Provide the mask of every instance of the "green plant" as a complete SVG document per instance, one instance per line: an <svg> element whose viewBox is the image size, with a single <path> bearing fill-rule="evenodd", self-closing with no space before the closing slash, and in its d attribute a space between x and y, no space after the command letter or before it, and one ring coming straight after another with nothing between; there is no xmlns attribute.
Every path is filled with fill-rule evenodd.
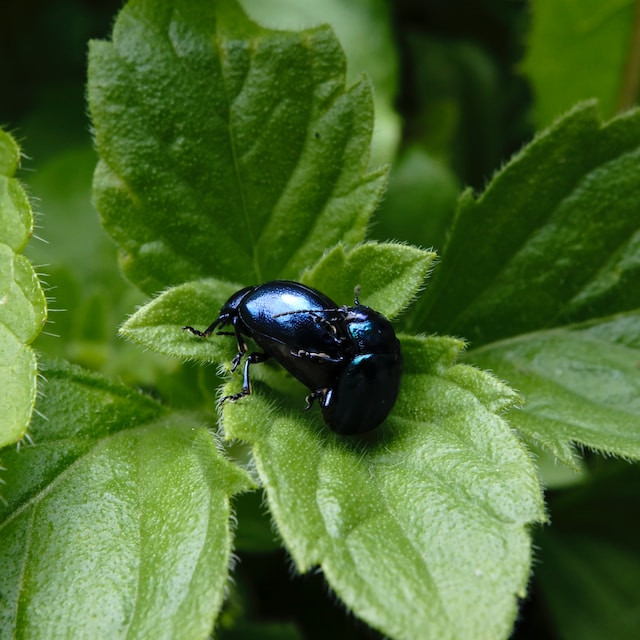
<svg viewBox="0 0 640 640"><path fill-rule="evenodd" d="M233 0L132 0L118 15L111 41L93 41L90 45L88 99L99 159L92 191L103 225L118 246L122 271L150 300L132 294L109 266L88 283L75 354L102 374L66 362L55 349L38 361L41 394L33 414L37 377L31 344L46 319L44 295L28 262L20 255L34 226L28 202L15 177L20 152L8 133L0 138L2 269L1 379L10 390L0 402L2 444L13 443L26 433L34 445L3 448L0 523L0 630L9 637L207 637L216 622L220 636L299 637L295 627L252 626L242 582L223 606L233 552L284 546L301 573L318 565L337 598L362 621L393 638L508 638L531 577L533 535L540 546L540 589L560 635L631 637L638 613L622 606L640 572L636 538L623 521L622 489L630 502L637 498L637 472L627 464L603 469L575 446L630 459L640 459L640 277L640 110L602 121L595 102L581 102L538 134L493 176L483 192L462 191L449 224L457 178L416 137L407 183L391 178L390 196L381 208L387 229L402 213L398 190L410 193L428 169L439 219L426 222L442 255L400 242L366 240L366 231L387 185L387 170L369 162L374 110L371 86L364 76L347 85L344 54L329 26L292 32L258 27ZM196 341L183 334L182 325L207 326L228 296L242 286L277 278L293 278L317 287L341 303L351 303L354 284L360 284L362 301L386 314L399 327L405 363L400 399L385 425L365 442L331 435L316 412L302 413L304 389L276 366L261 365L252 397L216 410L215 394L234 392L239 381L201 365L230 362L234 340ZM137 346L105 348L105 306L128 312L141 303L119 331ZM378 99L389 117L379 156L391 159L398 131L390 106L394 88L388 72ZM587 602L597 602L581 628L563 579ZM610 542L601 544L587 504L609 514ZM548 528L542 487L570 487L549 497L555 523ZM453 166L464 167L462 148L444 143ZM612 582L622 596L600 595L598 579ZM378 24L386 24L384 4L371 1ZM417 40L414 47L432 52L447 46ZM104 371L129 376L130 385L107 378ZM538 71L533 53L524 66ZM477 56L464 49L464 65ZM150 387L157 398L133 388ZM266 507L254 501L264 491ZM234 505L238 522L234 547Z"/></svg>

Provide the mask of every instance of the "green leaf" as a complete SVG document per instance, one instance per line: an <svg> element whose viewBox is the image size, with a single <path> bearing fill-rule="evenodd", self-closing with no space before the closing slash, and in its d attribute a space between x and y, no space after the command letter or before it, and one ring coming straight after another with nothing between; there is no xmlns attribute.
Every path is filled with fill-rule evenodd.
<svg viewBox="0 0 640 640"><path fill-rule="evenodd" d="M525 438L532 455L536 462L543 487L548 491L568 488L583 482L588 473L586 461L576 456L571 457L568 455L561 461L558 456L553 454L551 447L544 447L521 431L520 432ZM509 420L513 424L512 416L508 416Z"/></svg>
<svg viewBox="0 0 640 640"><path fill-rule="evenodd" d="M425 251L412 246L395 243L376 243L371 242L360 245L347 253L342 246L334 247L312 268L303 273L302 281L326 293L340 305L351 305L355 286L360 285L360 298L361 302L393 319L409 305L423 286L436 256L434 252Z"/></svg>
<svg viewBox="0 0 640 640"><path fill-rule="evenodd" d="M33 268L28 260L20 254L33 234L33 214L24 190L13 176L19 164L20 154L19 147L10 135L0 129L0 387L2 391L0 398L0 447L17 441L25 435L36 402L37 384L37 367L35 354L28 345L37 337L46 321L47 311L45 296Z"/></svg>
<svg viewBox="0 0 640 640"><path fill-rule="evenodd" d="M206 638L221 605L230 560L229 495L251 486L246 474L221 456L209 431L193 416L170 413L149 398L68 364L51 364L44 371L47 381L32 428L34 445L2 452L6 483L0 508L0 625L1 637L103 637Z"/></svg>
<svg viewBox="0 0 640 640"><path fill-rule="evenodd" d="M424 637L450 638L509 637L519 598L524 596L530 570L529 524L544 519L541 494L533 462L506 422L494 412L517 401L513 392L489 375L468 366L453 364L462 344L451 338L403 338L405 369L399 401L382 428L361 442L330 434L316 412L303 413L301 397L265 396L258 382L250 399L224 405L223 416L227 437L251 442L258 474L266 490L269 505L281 535L301 572L319 564L334 591L355 614L385 634L398 639ZM237 382L224 390L236 390Z"/></svg>
<svg viewBox="0 0 640 640"><path fill-rule="evenodd" d="M356 82L364 70L375 88L374 98L376 119L372 143L372 153L375 163L392 162L400 135L401 122L395 110L395 105L398 80L398 57L395 45L390 6L387 0L361 0L357 2L345 2L341 0L325 0L321 2L309 2L305 0L271 0L267 3L262 0L240 0L249 14L262 25L274 29L300 29L313 27L322 24L330 24L345 50L347 61L347 82Z"/></svg>
<svg viewBox="0 0 640 640"><path fill-rule="evenodd" d="M631 50L635 31L639 25L634 19L637 4L631 0L584 0L577 2L570 0L539 0L531 6L532 27L523 68L531 80L535 95L535 113L538 124L546 125L578 101L590 98L598 98L605 114L611 117L619 108L629 108L635 101L638 95L627 94L633 82L637 92L637 78L629 76L638 74L630 62L630 56L638 55Z"/></svg>
<svg viewBox="0 0 640 640"><path fill-rule="evenodd" d="M345 57L329 27L297 32L263 30L246 18L234 0L169 0L160 4L147 0L132 1L122 10L115 24L112 42L91 42L89 62L89 102L100 160L94 180L95 200L105 226L121 248L126 275L147 292L202 277L227 278L230 271L238 282L249 284L282 277L296 277L303 268L319 259L326 248L342 240L348 247L362 239L369 218L380 197L387 172L367 170L373 116L371 90L366 80L345 89Z"/></svg>
<svg viewBox="0 0 640 640"><path fill-rule="evenodd" d="M9 134L2 130L0 134L0 175L9 177L14 175L19 165L20 159L20 150L16 142ZM25 215L25 233L31 229L32 222L31 217ZM8 233L11 231L3 225L3 232ZM24 234L16 233L16 239L21 238Z"/></svg>
<svg viewBox="0 0 640 640"><path fill-rule="evenodd" d="M493 370L524 394L526 401L522 409L511 413L509 417L511 423L530 439L543 445L566 464L577 466L571 443L578 443L607 453L640 459L640 377L637 372L640 361L640 310L588 323L533 333L489 345L471 352L469 356L473 364Z"/></svg>
<svg viewBox="0 0 640 640"><path fill-rule="evenodd" d="M540 135L497 174L483 194L475 198L468 192L461 197L450 240L413 326L470 338L472 348L465 356L468 362L490 368L526 396L525 410L512 412L510 418L527 438L543 446L566 464L577 467L571 443L579 443L602 451L637 458L639 454L640 413L637 409L637 311L640 307L640 217L637 206L640 196L640 111L634 111L601 125L593 105L581 105ZM577 322L594 324L583 331Z"/></svg>
<svg viewBox="0 0 640 640"><path fill-rule="evenodd" d="M637 204L640 199L640 111L636 110L602 125L593 104L582 104L535 138L497 174L484 192L476 198L468 191L461 196L452 232L441 263L427 291L413 327L464 336L475 346L524 333L630 310L640 307L640 217Z"/></svg>
<svg viewBox="0 0 640 640"><path fill-rule="evenodd" d="M236 344L225 340L203 340L184 332L182 327L186 325L205 328L216 319L222 306L230 296L242 287L213 279L207 279L183 284L169 289L141 308L126 321L120 330L121 334L156 352L176 357L193 359L204 362L230 361Z"/></svg>

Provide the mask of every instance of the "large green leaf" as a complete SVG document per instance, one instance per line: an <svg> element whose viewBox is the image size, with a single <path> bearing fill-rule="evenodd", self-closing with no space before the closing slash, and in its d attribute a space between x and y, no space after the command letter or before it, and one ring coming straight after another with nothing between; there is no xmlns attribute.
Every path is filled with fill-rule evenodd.
<svg viewBox="0 0 640 640"><path fill-rule="evenodd" d="M383 173L366 174L371 116L369 91L362 84L345 93L342 55L329 31L320 28L296 34L266 31L251 24L231 1L202 4L174 1L152 11L148 3L132 1L119 16L112 43L94 43L91 56L90 99L101 160L94 187L105 224L124 250L127 273L147 290L176 283L125 322L123 333L153 350L207 362L230 362L237 345L232 338L213 336L205 342L181 331L185 324L205 328L215 318L223 302L239 287L272 278L296 278L320 288L340 304L351 304L355 285L361 285L360 300L393 318L406 308L423 285L434 254L399 244L351 245L361 237L382 185ZM303 414L305 388L269 363L252 368L253 396L225 406L221 422L227 437L249 442L281 536L301 571L319 563L333 588L356 615L396 638L414 638L428 631L438 637L508 636L530 572L529 524L543 520L542 497L532 460L499 413L518 400L516 394L490 376L468 366L453 364L463 344L451 338L404 339L405 369L401 397L386 424L366 442L357 443L329 434L316 411ZM240 382L234 379L226 389L236 391Z"/></svg>
<svg viewBox="0 0 640 640"><path fill-rule="evenodd" d="M635 458L640 457L640 412L637 405L638 313L640 306L640 161L640 111L633 111L602 125L593 104L579 106L540 135L499 172L478 198L467 192L461 197L450 241L417 317L412 319L415 326L464 336L472 341L467 360L491 369L525 395L524 410L511 413L510 419L530 439L544 446L566 463L575 467L572 442ZM575 327L577 321L590 325Z"/></svg>
<svg viewBox="0 0 640 640"><path fill-rule="evenodd" d="M19 147L10 135L0 129L0 389L0 447L18 440L25 435L35 404L37 389L37 367L35 354L28 345L37 337L46 321L47 315L46 300L34 269L26 258L20 255L33 233L33 215L27 196L17 180L13 177L18 166L20 155Z"/></svg>
<svg viewBox="0 0 640 640"><path fill-rule="evenodd" d="M401 399L374 441L357 444L329 434L316 413L303 414L305 388L264 365L252 367L253 395L224 410L223 424L228 436L250 442L279 532L301 571L319 563L333 588L357 616L397 638L414 638L418 629L428 628L437 637L464 637L477 632L497 637L506 636L516 613L517 597L523 597L529 570L530 554L527 524L543 518L541 497L532 461L505 421L495 414L516 402L518 396L490 376L468 366L453 364L463 343L450 338L404 339L405 368ZM367 243L348 252L338 246L303 276L305 281L326 291L339 303L351 304L350 282L361 283L360 300L394 317L408 304L422 284L434 255L404 245ZM134 314L123 327L123 333L151 349L208 362L230 362L237 347L234 339L213 336L206 342L184 333L180 327L188 322L204 328L216 317L219 307L237 286L213 279L174 286ZM468 548L469 557L451 559L457 548ZM396 597L387 600L389 581L394 581ZM469 571L475 572L475 588L465 583ZM231 394L239 389L235 380L224 391ZM264 379L269 381L270 391L265 393ZM484 606L492 602L489 617Z"/></svg>
<svg viewBox="0 0 640 640"><path fill-rule="evenodd" d="M628 108L636 101L637 95L628 91L637 90L637 68L633 59L639 53L633 49L639 24L633 17L638 8L633 0L538 0L531 5L532 27L523 68L532 81L535 97L535 115L539 124L546 125L580 99L598 98L605 114L611 117L618 108Z"/></svg>
<svg viewBox="0 0 640 640"><path fill-rule="evenodd" d="M92 42L89 63L89 102L100 160L94 183L95 200L105 226L122 249L125 273L147 292L200 277L234 278L241 283L254 283L280 276L293 277L320 257L325 249L339 241L351 244L359 241L384 186L385 171L368 171L368 156L372 125L372 91L364 80L345 90L345 58L332 32L327 26L302 32L268 31L248 20L234 1L176 0L134 0L124 8L115 24L112 42Z"/></svg>
<svg viewBox="0 0 640 640"><path fill-rule="evenodd" d="M172 414L145 396L69 365L51 364L43 372L47 380L31 430L34 445L2 452L5 485L0 510L0 637L206 638L220 607L228 574L231 544L229 495L251 486L246 474L221 456L209 431L193 416Z"/></svg>
<svg viewBox="0 0 640 640"><path fill-rule="evenodd" d="M316 412L302 413L304 390L292 395L265 393L262 384L255 384L252 396L234 404L224 404L224 423L227 436L251 442L256 463L278 530L301 572L319 564L332 588L354 613L393 638L507 638L516 615L518 598L524 596L530 570L529 524L543 519L542 500L532 459L503 419L495 413L515 402L516 395L492 377L468 366L453 364L462 343L451 338L404 338L405 369L399 402L381 430L365 441L354 441L330 434ZM236 391L237 383L230 383L224 391Z"/></svg>
<svg viewBox="0 0 640 640"><path fill-rule="evenodd" d="M531 331L631 310L640 307L640 213L637 204L640 199L640 110L633 111L602 125L594 104L588 103L577 107L530 143L501 170L478 198L467 192L461 196L450 240L444 251L442 263L426 293L420 315L413 325L469 338L474 346Z"/></svg>
<svg viewBox="0 0 640 640"><path fill-rule="evenodd" d="M640 310L581 325L575 325L523 335L512 339L494 343L473 351L470 355L472 361L482 367L494 370L524 394L526 402L523 408L510 414L512 424L534 441L544 445L565 462L575 467L571 442L577 442L605 452L640 459L640 377L637 372L640 359Z"/></svg>

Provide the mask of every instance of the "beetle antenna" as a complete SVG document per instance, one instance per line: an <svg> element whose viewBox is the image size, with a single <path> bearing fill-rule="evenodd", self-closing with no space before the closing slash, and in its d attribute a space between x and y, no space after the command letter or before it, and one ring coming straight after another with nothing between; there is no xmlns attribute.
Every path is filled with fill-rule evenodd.
<svg viewBox="0 0 640 640"><path fill-rule="evenodd" d="M220 321L220 316L203 332L196 329L190 326L183 326L182 329L186 330L195 335L202 338L208 338L213 332Z"/></svg>
<svg viewBox="0 0 640 640"><path fill-rule="evenodd" d="M360 304L359 301L359 297L361 286L360 284L357 284L354 289L354 305L357 306Z"/></svg>

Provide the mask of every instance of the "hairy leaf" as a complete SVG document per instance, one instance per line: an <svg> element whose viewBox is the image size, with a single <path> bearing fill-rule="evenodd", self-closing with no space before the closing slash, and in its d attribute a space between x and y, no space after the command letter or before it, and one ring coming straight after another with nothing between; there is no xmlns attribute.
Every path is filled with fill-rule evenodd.
<svg viewBox="0 0 640 640"><path fill-rule="evenodd" d="M510 420L532 441L542 445L568 465L576 466L572 443L635 458L640 455L640 414L637 410L637 311L640 307L640 180L640 110L632 112L601 125L593 104L579 106L540 135L497 174L484 193L475 199L469 192L461 197L451 238L420 311L422 321L413 321L422 328L461 335L472 340L466 360L491 369L526 396L524 410L511 413ZM588 328L575 322L589 323Z"/></svg>
<svg viewBox="0 0 640 640"><path fill-rule="evenodd" d="M281 535L301 572L319 564L337 595L360 617L392 638L436 637L441 638L508 637L516 612L518 598L524 596L530 569L529 524L543 519L542 500L532 461L505 421L494 413L517 400L512 391L490 376L468 366L453 364L462 343L448 338L402 339L406 368L398 403L381 429L360 441L332 435L315 412L302 413L304 390L295 396L276 395L277 404L263 396L258 383L251 397L223 407L226 436L251 442L257 469L267 493L269 505ZM228 392L236 391L236 383L224 389Z"/></svg>
<svg viewBox="0 0 640 640"><path fill-rule="evenodd" d="M171 288L158 296L131 316L121 328L121 334L152 350L167 355L184 358L191 358L205 362L214 362L230 358L233 343L213 337L206 341L185 332L181 327L188 325L204 330L216 319L222 306L230 296L242 287L213 279L206 279L182 284Z"/></svg>
<svg viewBox="0 0 640 640"><path fill-rule="evenodd" d="M637 204L640 199L640 109L603 124L599 121L594 104L582 104L537 137L517 155L496 175L484 192L476 199L469 191L461 196L450 240L424 300L416 327L464 336L475 346L523 333L634 309L640 307L640 213Z"/></svg>
<svg viewBox="0 0 640 640"><path fill-rule="evenodd" d="M370 242L358 246L348 253L341 245L336 247L323 256L319 263L302 275L302 281L326 293L340 305L351 305L355 286L360 285L361 303L371 307L393 319L411 303L419 290L423 287L436 254L410 246L397 243L374 243Z"/></svg>
<svg viewBox="0 0 640 640"><path fill-rule="evenodd" d="M29 261L21 254L33 232L33 217L31 207L24 191L17 180L13 177L19 163L20 151L17 144L10 135L0 129L0 389L0 447L15 442L25 435L36 401L37 385L37 367L35 354L29 346L40 332L47 319L46 300L36 274Z"/></svg>
<svg viewBox="0 0 640 640"><path fill-rule="evenodd" d="M245 473L221 456L210 433L192 416L172 414L147 397L75 367L53 364L43 371L48 381L38 406L41 416L32 423L33 445L2 453L6 483L0 508L0 636L5 637L105 637L204 638L211 629L222 599L230 559L229 496L251 485Z"/></svg>
<svg viewBox="0 0 640 640"><path fill-rule="evenodd" d="M509 417L513 425L529 438L544 445L566 464L576 466L571 443L577 443L609 453L640 459L640 377L638 370L640 359L640 310L589 323L533 333L489 345L471 352L468 356L473 363L497 372L523 393L526 401L522 409L512 412Z"/></svg>
<svg viewBox="0 0 640 640"><path fill-rule="evenodd" d="M345 89L345 57L329 27L322 27L301 32L269 31L248 20L234 0L172 0L158 4L150 0L135 0L126 5L115 24L112 42L92 42L89 63L89 102L100 160L94 180L95 199L105 226L121 248L126 274L147 292L202 277L226 278L230 272L238 282L249 284L283 276L292 278L319 258L326 248L340 241L350 245L362 239L369 216L379 200L387 173L367 170L372 123L372 98L366 80Z"/></svg>

